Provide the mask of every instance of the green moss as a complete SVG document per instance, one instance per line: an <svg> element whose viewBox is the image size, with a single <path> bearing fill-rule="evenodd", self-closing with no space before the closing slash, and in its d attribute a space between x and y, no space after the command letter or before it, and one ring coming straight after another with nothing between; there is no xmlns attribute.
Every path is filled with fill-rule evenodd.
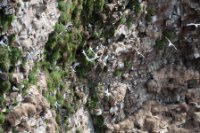
<svg viewBox="0 0 200 133"><path fill-rule="evenodd" d="M127 69L131 69L132 65L133 65L131 61L127 60L124 62L124 68Z"/></svg>
<svg viewBox="0 0 200 133"><path fill-rule="evenodd" d="M51 108L54 108L54 105L56 101L56 98L53 96L47 96L47 100L49 101Z"/></svg>
<svg viewBox="0 0 200 133"><path fill-rule="evenodd" d="M0 69L3 71L8 71L10 67L10 65L9 52L7 48L8 47L0 47Z"/></svg>
<svg viewBox="0 0 200 133"><path fill-rule="evenodd" d="M146 13L145 19L148 23L149 22L152 20L152 17L154 13L154 11L152 7L147 7L146 12L147 10L147 15Z"/></svg>
<svg viewBox="0 0 200 133"><path fill-rule="evenodd" d="M15 16L13 15L4 15L6 14L2 15L2 16L0 20L1 25L2 27L2 31L5 32L7 31L11 23L15 18Z"/></svg>
<svg viewBox="0 0 200 133"><path fill-rule="evenodd" d="M66 12L67 7L65 1L59 1L58 4L58 8L59 10L64 12L65 10Z"/></svg>
<svg viewBox="0 0 200 133"><path fill-rule="evenodd" d="M8 31L9 24L6 20L6 22L3 22L2 25L2 31L4 32Z"/></svg>
<svg viewBox="0 0 200 133"><path fill-rule="evenodd" d="M141 11L141 7L139 3L137 1L134 6L134 10L137 15L139 15L139 14Z"/></svg>
<svg viewBox="0 0 200 133"><path fill-rule="evenodd" d="M15 34L12 34L8 36L9 44L12 44L15 39L16 39Z"/></svg>
<svg viewBox="0 0 200 133"><path fill-rule="evenodd" d="M58 123L62 123L62 116L60 115L56 115L56 122Z"/></svg>
<svg viewBox="0 0 200 133"><path fill-rule="evenodd" d="M87 104L87 106L89 109L93 109L97 107L99 100L97 96L93 96L88 100Z"/></svg>
<svg viewBox="0 0 200 133"><path fill-rule="evenodd" d="M0 106L2 106L4 101L4 97L2 95L0 98Z"/></svg>
<svg viewBox="0 0 200 133"><path fill-rule="evenodd" d="M81 130L82 129L76 129L76 133L82 133Z"/></svg>
<svg viewBox="0 0 200 133"><path fill-rule="evenodd" d="M11 23L15 18L15 16L13 15L8 15L6 16L6 20L10 25Z"/></svg>
<svg viewBox="0 0 200 133"><path fill-rule="evenodd" d="M109 38L113 37L115 32L115 30L114 26L112 26L108 28L106 30L105 28L103 35L104 33L104 37Z"/></svg>
<svg viewBox="0 0 200 133"><path fill-rule="evenodd" d="M2 93L6 91L10 90L11 86L11 83L8 81L2 81L0 84L0 92Z"/></svg>
<svg viewBox="0 0 200 133"><path fill-rule="evenodd" d="M9 53L9 57L12 65L16 65L15 64L22 56L22 52L16 47L10 47L11 51Z"/></svg>
<svg viewBox="0 0 200 133"><path fill-rule="evenodd" d="M97 11L98 12L102 12L104 10L105 0L96 0L95 3L95 8Z"/></svg>
<svg viewBox="0 0 200 133"><path fill-rule="evenodd" d="M116 69L113 74L114 77L120 77L122 73L121 70L117 69Z"/></svg>
<svg viewBox="0 0 200 133"><path fill-rule="evenodd" d="M133 24L134 21L133 20L132 16L128 16L127 20L126 21L128 28L130 29Z"/></svg>
<svg viewBox="0 0 200 133"><path fill-rule="evenodd" d="M24 96L26 93L26 89L28 89L30 85L29 81L27 80L23 80L22 83L23 86L24 84L24 87L22 86L21 85L19 89L21 90L21 94L22 92ZM22 89L22 87L23 87L23 88Z"/></svg>
<svg viewBox="0 0 200 133"><path fill-rule="evenodd" d="M119 24L125 24L127 20L125 15L122 15L120 19L119 20Z"/></svg>
<svg viewBox="0 0 200 133"><path fill-rule="evenodd" d="M59 49L54 49L56 50L52 51L52 53L49 59L50 62L52 63L56 62L59 58L60 59L61 56L60 53Z"/></svg>
<svg viewBox="0 0 200 133"><path fill-rule="evenodd" d="M63 24L56 23L54 27L55 32L60 33L64 32L65 30L65 28Z"/></svg>
<svg viewBox="0 0 200 133"><path fill-rule="evenodd" d="M91 17L93 15L94 7L94 0L85 0L85 6L84 4L85 10L86 12L88 17Z"/></svg>
<svg viewBox="0 0 200 133"><path fill-rule="evenodd" d="M141 8L140 3L136 0L130 0L127 5L127 8L134 10L135 14L138 15L139 15L140 11L141 13Z"/></svg>
<svg viewBox="0 0 200 133"><path fill-rule="evenodd" d="M68 16L66 13L62 12L60 17L59 20L61 23L66 23L70 21L70 17L72 16Z"/></svg>
<svg viewBox="0 0 200 133"><path fill-rule="evenodd" d="M158 49L163 49L164 46L166 42L165 38L163 38L159 40L156 40L155 48Z"/></svg>
<svg viewBox="0 0 200 133"><path fill-rule="evenodd" d="M50 72L48 75L48 80L47 81L48 87L50 92L54 91L56 88L61 86L64 82L62 79L63 73L62 71L52 71L54 72Z"/></svg>
<svg viewBox="0 0 200 133"><path fill-rule="evenodd" d="M6 117L5 116L3 113L0 113L0 124L1 126L4 122Z"/></svg>
<svg viewBox="0 0 200 133"><path fill-rule="evenodd" d="M61 92L56 94L56 98L58 102L58 104L62 106L63 105L64 105L63 93Z"/></svg>
<svg viewBox="0 0 200 133"><path fill-rule="evenodd" d="M21 2L18 2L17 5L18 8L22 7L21 6Z"/></svg>
<svg viewBox="0 0 200 133"><path fill-rule="evenodd" d="M165 36L170 39L174 39L173 38L175 35L174 31L171 29L167 29L163 31L163 36Z"/></svg>
<svg viewBox="0 0 200 133"><path fill-rule="evenodd" d="M66 110L67 110L68 116L74 113L75 112L75 108L73 107L76 106L71 103L66 103L63 105Z"/></svg>
<svg viewBox="0 0 200 133"><path fill-rule="evenodd" d="M4 133L4 131L2 126L0 126L0 133Z"/></svg>
<svg viewBox="0 0 200 133"><path fill-rule="evenodd" d="M36 84L37 82L36 75L37 69L34 69L29 73L28 77L29 79L29 83L32 84Z"/></svg>
<svg viewBox="0 0 200 133"><path fill-rule="evenodd" d="M93 117L93 121L96 133L97 132L105 132L103 131L104 123L104 118L101 116L93 116L92 119Z"/></svg>

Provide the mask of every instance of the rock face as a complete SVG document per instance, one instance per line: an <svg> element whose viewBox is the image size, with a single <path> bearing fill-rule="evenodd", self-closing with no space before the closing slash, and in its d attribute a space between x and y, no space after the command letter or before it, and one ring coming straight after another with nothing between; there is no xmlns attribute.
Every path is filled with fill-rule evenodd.
<svg viewBox="0 0 200 133"><path fill-rule="evenodd" d="M147 133L154 133L158 132L163 133L182 132L186 133L193 132L199 132L199 102L200 98L199 91L199 83L200 79L199 72L199 54L200 48L198 44L199 40L199 27L189 26L186 24L193 23L198 23L199 21L196 16L199 16L199 2L195 1L181 0L158 1L152 0L147 1L138 1L142 8L140 12L137 15L128 9L120 10L120 2L113 1L109 1L106 6L112 13L112 19L116 19L121 17L115 12L120 12L122 14L129 14L137 22L133 22L131 27L127 28L127 25L121 24L117 25L115 30L114 37L107 40L109 45L105 44L103 53L101 53L101 61L107 56L105 63L97 62L103 69L106 63L106 73L101 72L91 78L97 78L102 84L106 84L104 87L105 93L103 93L108 99L100 99L98 105L102 112L96 114L104 117L105 132L112 133L122 132ZM171 46L168 46L167 36L178 50ZM149 16L150 9L155 11ZM114 79L112 75L116 76Z"/></svg>
<svg viewBox="0 0 200 133"><path fill-rule="evenodd" d="M184 67L174 65L170 65L157 71L152 74L152 78L149 82L148 80L147 87L149 92L164 93L165 93L168 91L174 92L178 91L177 89L181 87L185 87L185 89L189 89L194 88L198 86L199 78L199 72L191 69L187 69Z"/></svg>
<svg viewBox="0 0 200 133"><path fill-rule="evenodd" d="M20 7L19 7L15 9L15 13L16 19L12 22L11 26L11 30L7 33L9 34L13 34L17 35L15 40L14 45L21 49L30 69L27 69L27 73L33 67L34 63L42 60L42 54L44 49L44 45L45 45L48 39L48 35L53 31L55 23L57 22L60 15L58 10L57 7L57 1L55 0L33 0L29 1L21 1L17 2L20 3Z"/></svg>
<svg viewBox="0 0 200 133"><path fill-rule="evenodd" d="M47 88L46 77L44 73L40 71L38 71L36 75L37 85L31 85L27 88L26 92L23 92L23 97L20 93L18 88L15 89L14 92L10 93L6 98L6 104L9 107L10 111L6 117L5 124L6 122L6 131L8 131L12 128L15 128L16 131L21 132L27 131L28 132L44 133L45 132L55 133L57 129L57 125L55 117L56 117L56 114L52 111L50 107L50 103L43 97L42 92L47 90ZM18 105L15 106L12 104L13 102ZM23 89L25 89L24 86Z"/></svg>
<svg viewBox="0 0 200 133"><path fill-rule="evenodd" d="M112 84L110 89L111 95L109 98L110 98L110 101L113 106L114 106L120 103L121 101L122 103L126 94L127 87L126 84L120 83L115 83L113 84Z"/></svg>
<svg viewBox="0 0 200 133"><path fill-rule="evenodd" d="M75 133L77 130L78 129L82 130L81 131L81 132L86 133L94 133L94 131L91 117L89 112L82 107L78 110L77 110L75 114L68 119L69 123L70 130L67 132ZM64 130L63 132L65 132Z"/></svg>
<svg viewBox="0 0 200 133"><path fill-rule="evenodd" d="M30 95L25 96L23 100L20 103L18 100L19 104L16 107L15 106L7 116L6 121L10 127L6 127L9 129L11 127L15 127L17 131L40 132L46 132L48 131L54 133L57 127L54 114L52 113L50 109L50 105L46 100L41 94L38 90L36 86L31 86L27 93ZM48 121L47 123L44 121Z"/></svg>
<svg viewBox="0 0 200 133"><path fill-rule="evenodd" d="M50 110L50 105L44 97L43 98L42 92L48 89L47 86L46 75L42 72L36 72L37 78L36 76L37 85L25 86L22 82L28 78L29 73L37 62L41 61L44 47L48 39L49 34L54 30L54 26L58 19L60 14L57 8L57 0L29 0L27 1L23 0L15 1L3 0L0 4L2 6L6 5L12 9L8 14L14 13L15 19L12 23L7 33L8 35L15 34L15 40L11 45L20 49L23 55L24 62L22 71L20 66L23 62L20 62L15 66L14 71L11 75L11 81L16 85L22 85L19 87L23 89L23 97L18 88L14 86L12 88L12 93L6 95L6 104L9 108L11 110L6 117L7 131L9 131L13 128L19 132L27 132L42 133L47 132L52 133L56 132L57 126L54 112ZM16 7L14 9L14 5L19 5ZM15 102L15 105L11 104ZM27 91L24 90L27 89Z"/></svg>
<svg viewBox="0 0 200 133"><path fill-rule="evenodd" d="M102 133L123 133L127 132L142 133L187 133L200 132L200 84L199 66L200 64L199 27L191 26L186 24L199 22L200 8L200 3L196 0L150 0L146 1L138 0L136 5L129 0L107 0L105 7L108 14L101 14L103 21L108 29L115 29L112 31L113 36L98 38L96 40L88 35L96 27L91 24L84 27L85 35L88 40L89 49L93 52L96 58L95 66L88 75L89 82L93 82L87 96L84 92L86 83L81 91L77 89L75 95L83 104L88 103L89 110L85 109L85 105L83 105L71 116L66 120L69 125L69 133L77 133L79 128L83 133L93 133L96 129L103 128ZM44 46L47 41L49 33L53 32L53 27L57 21L59 16L56 0L29 0L25 1L19 1L22 5L14 10L16 17L15 21L11 24L11 28L7 34L16 34L16 39L13 45L19 47L23 53L25 60L23 73L17 68L11 76L11 80L18 84L28 77L28 73L32 70L34 63L42 60L42 55ZM17 131L21 132L25 131L39 133L49 132L52 133L56 132L57 126L55 120L55 114L50 108L49 104L41 94L48 89L46 75L40 71L37 75L37 81L36 85L29 86L25 98L20 94L18 88L12 86L13 92L9 94L5 101L11 110L6 117L6 122L10 127L8 128L16 127ZM73 99L68 99L67 93L63 93L63 98L73 103ZM17 106L11 106L10 103L16 100L18 102ZM168 46L169 39L175 46ZM0 3L5 6L8 0L5 0ZM67 108L59 111L66 114ZM2 79L8 79L4 75L0 75ZM55 101L56 108L60 105ZM97 128L93 128L92 121ZM130 24L123 23L128 20ZM76 73L74 66L74 76ZM61 132L66 132L63 128ZM95 121L91 120L95 117ZM56 89L54 92L56 96Z"/></svg>

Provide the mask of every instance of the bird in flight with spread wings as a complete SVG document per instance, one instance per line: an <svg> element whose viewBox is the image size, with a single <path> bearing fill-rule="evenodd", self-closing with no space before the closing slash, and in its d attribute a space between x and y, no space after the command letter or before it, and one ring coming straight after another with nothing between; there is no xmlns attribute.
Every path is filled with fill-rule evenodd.
<svg viewBox="0 0 200 133"><path fill-rule="evenodd" d="M197 29L199 25L200 27L200 24L193 23L190 23L186 25L189 26L195 26Z"/></svg>
<svg viewBox="0 0 200 133"><path fill-rule="evenodd" d="M171 46L175 48L176 51L177 49L173 43L165 36L165 37L169 44L168 43L168 47L172 47Z"/></svg>

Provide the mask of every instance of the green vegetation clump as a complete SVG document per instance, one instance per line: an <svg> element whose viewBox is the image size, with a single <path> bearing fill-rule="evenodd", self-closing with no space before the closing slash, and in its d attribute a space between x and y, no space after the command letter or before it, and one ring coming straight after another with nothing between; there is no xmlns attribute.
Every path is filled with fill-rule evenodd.
<svg viewBox="0 0 200 133"><path fill-rule="evenodd" d="M131 61L127 60L124 62L124 68L127 69L131 69L131 68L133 65Z"/></svg>
<svg viewBox="0 0 200 133"><path fill-rule="evenodd" d="M166 37L170 39L174 39L173 38L175 35L174 31L171 29L167 29L163 31L163 35Z"/></svg>
<svg viewBox="0 0 200 133"><path fill-rule="evenodd" d="M8 36L9 43L12 44L15 39L15 34L12 34Z"/></svg>
<svg viewBox="0 0 200 133"><path fill-rule="evenodd" d="M6 117L5 116L3 113L0 113L0 124L1 126L4 122Z"/></svg>
<svg viewBox="0 0 200 133"><path fill-rule="evenodd" d="M97 5L95 6L97 11L98 12L102 12L104 10L105 0L96 0L95 4Z"/></svg>
<svg viewBox="0 0 200 133"><path fill-rule="evenodd" d="M76 128L76 133L83 133L80 131L82 130L78 128L77 130Z"/></svg>
<svg viewBox="0 0 200 133"><path fill-rule="evenodd" d="M54 71L50 73L49 72L47 83L48 81L48 88L51 90L53 90L57 88L58 86L59 88L62 83L61 80L62 82L62 75L63 75L62 71Z"/></svg>
<svg viewBox="0 0 200 133"><path fill-rule="evenodd" d="M104 124L104 120L102 116L92 116L95 129L97 132L106 132L104 131L103 130Z"/></svg>
<svg viewBox="0 0 200 133"><path fill-rule="evenodd" d="M18 60L19 60L22 58L22 54L20 50L16 47L12 46L13 43L15 39L15 35L13 34L10 35L6 37L8 37L8 42L7 46L0 46L0 69L1 73L0 78L0 93L1 91L0 100L0 108L4 108L5 107L4 103L5 105L3 94L4 94L11 90L12 86L15 82L10 80L10 75L11 75ZM10 27L12 22L15 18L14 14L5 14L5 10L4 7L0 9L0 28L1 36L7 33ZM3 130L5 122L5 115L2 113L0 113L0 132L4 132ZM18 2L16 6L20 7L22 5L19 3ZM13 104L14 106L16 105L14 104Z"/></svg>
<svg viewBox="0 0 200 133"><path fill-rule="evenodd" d="M67 10L67 6L65 2L66 1L58 1L58 9L63 12L65 12Z"/></svg>
<svg viewBox="0 0 200 133"><path fill-rule="evenodd" d="M116 69L113 74L114 77L120 77L122 73L121 70L117 69Z"/></svg>
<svg viewBox="0 0 200 133"><path fill-rule="evenodd" d="M176 35L175 34L171 29L167 29L163 31L163 35L161 39L156 40L155 48L161 50L159 49L163 49L166 44L168 43L165 37L169 38L170 39L174 39L172 38Z"/></svg>
<svg viewBox="0 0 200 133"><path fill-rule="evenodd" d="M89 109L93 109L97 107L99 100L97 96L93 96L88 100L87 104L87 106Z"/></svg>
<svg viewBox="0 0 200 133"><path fill-rule="evenodd" d="M0 47L0 68L3 72L4 71L8 72L11 65L10 63L9 52L8 48L6 47Z"/></svg>
<svg viewBox="0 0 200 133"><path fill-rule="evenodd" d="M37 68L35 66L31 72L30 71L28 77L30 85L31 84L36 84L37 82L36 76Z"/></svg>
<svg viewBox="0 0 200 133"><path fill-rule="evenodd" d="M150 22L154 13L154 11L152 7L147 7L146 12L147 10L147 13L145 17L145 20L148 22Z"/></svg>
<svg viewBox="0 0 200 133"><path fill-rule="evenodd" d="M0 92L2 93L8 91L11 87L11 83L8 81L2 81L0 84Z"/></svg>
<svg viewBox="0 0 200 133"><path fill-rule="evenodd" d="M42 64L42 68L46 71L47 78L48 77L47 81L48 91L44 93L44 95L50 103L51 107L55 109L57 114L57 122L59 125L63 125L64 119L66 117L68 117L75 112L78 107L78 101L74 91L74 87L66 83L66 79L70 77L70 65L74 62L76 53L78 47L82 45L82 37L81 16L83 7L83 0L70 0L66 1L60 0L58 2L58 8L61 12L61 15L58 21L54 27L54 32L50 34L49 39L45 47L45 60ZM63 117L60 113L60 109L66 109L67 115ZM68 125L64 125L60 130L61 131L64 129L68 129ZM73 24L69 27L65 27L70 24ZM64 98L65 92L67 96ZM57 106L56 108L56 104L58 104Z"/></svg>
<svg viewBox="0 0 200 133"><path fill-rule="evenodd" d="M10 61L12 65L16 65L15 64L18 60L22 58L22 52L16 47L11 47L13 46L10 47L11 51L9 51L9 55Z"/></svg>
<svg viewBox="0 0 200 133"><path fill-rule="evenodd" d="M90 18L93 14L94 8L94 0L85 0L84 7L86 8L86 12Z"/></svg>
<svg viewBox="0 0 200 133"><path fill-rule="evenodd" d="M141 7L139 3L137 1L134 6L134 10L137 15L139 15L141 11Z"/></svg>
<svg viewBox="0 0 200 133"><path fill-rule="evenodd" d="M3 10L0 10L1 17L0 18L0 27L2 27L2 32L6 32L9 28L9 27L11 24L11 23L15 18L15 16L13 15L5 15Z"/></svg>
<svg viewBox="0 0 200 133"><path fill-rule="evenodd" d="M166 42L166 39L165 38L161 38L163 39L156 40L155 48L158 49L163 49Z"/></svg>
<svg viewBox="0 0 200 133"><path fill-rule="evenodd" d="M128 4L127 3L127 8L134 10L135 14L138 15L139 15L140 11L141 13L141 8L140 3L136 0L130 0Z"/></svg>
<svg viewBox="0 0 200 133"><path fill-rule="evenodd" d="M22 7L21 6L21 2L18 2L17 5L18 8Z"/></svg>

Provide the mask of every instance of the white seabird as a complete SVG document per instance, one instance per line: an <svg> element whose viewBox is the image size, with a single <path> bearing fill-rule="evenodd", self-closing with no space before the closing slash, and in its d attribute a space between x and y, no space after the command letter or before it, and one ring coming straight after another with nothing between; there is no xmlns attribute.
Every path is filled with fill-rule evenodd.
<svg viewBox="0 0 200 133"><path fill-rule="evenodd" d="M177 49L173 43L165 36L165 37L169 44L168 43L168 47L169 47L173 46L175 49L176 51Z"/></svg>
<svg viewBox="0 0 200 133"><path fill-rule="evenodd" d="M199 25L200 27L200 24L190 23L186 25L189 26L195 26L197 29Z"/></svg>

